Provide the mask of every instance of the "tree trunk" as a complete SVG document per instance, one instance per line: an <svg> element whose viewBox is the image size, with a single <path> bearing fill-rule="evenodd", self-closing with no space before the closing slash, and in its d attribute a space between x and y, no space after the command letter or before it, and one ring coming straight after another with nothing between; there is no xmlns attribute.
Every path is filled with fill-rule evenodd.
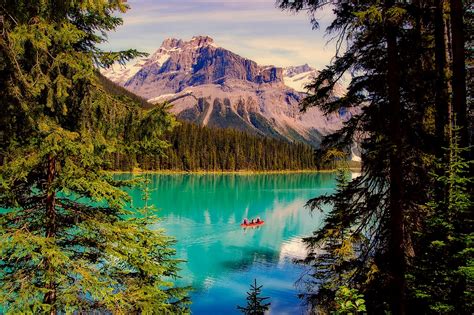
<svg viewBox="0 0 474 315"><path fill-rule="evenodd" d="M438 158L442 158L444 154L443 148L447 147L449 143L449 139L446 134L446 128L449 124L449 114L451 105L449 101L449 94L447 74L448 72L448 57L447 52L448 46L446 42L446 25L444 17L444 0L436 0L435 17L435 60L437 76L436 80L435 103L436 110L435 119L436 146L435 153Z"/></svg>
<svg viewBox="0 0 474 315"><path fill-rule="evenodd" d="M391 148L389 160L390 166L390 222L389 259L391 283L390 287L391 297L391 305L392 313L401 315L405 314L405 269L404 222L402 198L402 160L401 113L400 90L400 67L398 54L397 33L397 23L386 16L387 61L387 73L388 95L390 119L389 124L390 129L389 134ZM386 9L392 8L394 4L394 0L386 0Z"/></svg>
<svg viewBox="0 0 474 315"><path fill-rule="evenodd" d="M55 204L56 198L55 192L53 186L53 182L55 177L56 171L56 161L54 156L50 155L48 158L47 181L47 194L45 204L46 202L46 215L47 219L46 228L46 237L50 238L55 237L57 229ZM55 306L56 300L56 286L54 280L49 278L46 287L49 291L45 294L44 299L44 303L52 306L51 307L50 314L55 315L57 311ZM50 274L50 278L53 272L50 262L46 258L45 263L45 268L46 272Z"/></svg>
<svg viewBox="0 0 474 315"><path fill-rule="evenodd" d="M467 120L466 87L465 53L465 43L462 0L450 0L451 18L452 53L452 71L453 107L453 111L455 115L456 125L461 128L460 133L461 138L460 147L467 147L469 144L468 133L469 133Z"/></svg>

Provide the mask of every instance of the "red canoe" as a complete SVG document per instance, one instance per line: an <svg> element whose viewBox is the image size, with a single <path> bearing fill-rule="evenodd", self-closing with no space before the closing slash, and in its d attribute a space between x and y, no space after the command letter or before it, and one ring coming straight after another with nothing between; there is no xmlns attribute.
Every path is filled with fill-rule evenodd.
<svg viewBox="0 0 474 315"><path fill-rule="evenodd" d="M245 223L240 224L240 226L245 228L250 227L254 227L263 225L265 222L263 220L259 220L261 221L257 223L251 223L243 224Z"/></svg>

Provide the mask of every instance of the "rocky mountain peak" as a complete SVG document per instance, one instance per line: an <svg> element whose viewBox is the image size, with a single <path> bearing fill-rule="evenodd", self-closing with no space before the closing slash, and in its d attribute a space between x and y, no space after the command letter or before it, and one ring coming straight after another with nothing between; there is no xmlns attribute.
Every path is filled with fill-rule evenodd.
<svg viewBox="0 0 474 315"><path fill-rule="evenodd" d="M341 113L326 117L315 107L304 113L300 112L299 103L307 92L306 86L319 72L307 64L286 68L260 65L231 51L216 45L210 36L196 36L188 40L172 38L165 39L162 44L150 57L138 60L135 64L124 67L112 67L102 73L134 93L157 103L167 101L173 105L171 111L181 119L216 127L227 127L294 141L302 141L317 145L323 135L338 129L342 126L342 122L350 116L352 112ZM337 88L334 92L334 96L339 96Z"/></svg>
<svg viewBox="0 0 474 315"><path fill-rule="evenodd" d="M160 47L160 48L167 49L169 50L174 48L178 48L182 46L183 42L181 39L172 38L169 38L165 39Z"/></svg>
<svg viewBox="0 0 474 315"><path fill-rule="evenodd" d="M291 66L284 68L284 76L289 77L291 77L290 78L299 74L314 71L316 71L317 70L306 64L302 65L296 66Z"/></svg>
<svg viewBox="0 0 474 315"><path fill-rule="evenodd" d="M208 36L194 36L190 41L191 44L195 46L201 47L202 46L210 46L208 45L214 46L214 39Z"/></svg>
<svg viewBox="0 0 474 315"><path fill-rule="evenodd" d="M211 46L215 46L214 39L208 36L204 35L205 36L196 36L192 37L190 41L186 41L179 39L173 38L169 38L165 39L160 47L157 52L165 50L189 49L194 49L200 47Z"/></svg>
<svg viewBox="0 0 474 315"><path fill-rule="evenodd" d="M255 84L283 84L283 69L272 66L261 66L249 59L240 56L226 49L217 46L212 38L208 36L195 36L187 41L174 38L165 39L158 50L142 64L140 70L135 72L129 72L130 76L126 79L119 82L131 91L148 98L153 98L162 94L177 93L188 87L209 84L225 85L229 82L237 80ZM110 77L118 78L118 75L110 75Z"/></svg>

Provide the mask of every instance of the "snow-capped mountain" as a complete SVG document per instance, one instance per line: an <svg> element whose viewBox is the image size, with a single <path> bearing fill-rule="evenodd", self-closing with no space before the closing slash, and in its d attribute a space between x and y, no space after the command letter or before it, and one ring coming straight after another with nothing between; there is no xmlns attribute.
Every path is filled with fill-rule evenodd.
<svg viewBox="0 0 474 315"><path fill-rule="evenodd" d="M142 58L132 64L126 66L118 64L115 64L109 68L101 72L104 75L114 82L122 85L129 79L135 75L139 71L140 71L149 59L150 58Z"/></svg>
<svg viewBox="0 0 474 315"><path fill-rule="evenodd" d="M308 92L305 86L312 82L315 77L319 74L319 71L311 67L307 64L299 66L292 66L284 68L283 74L284 78L284 84L300 92Z"/></svg>
<svg viewBox="0 0 474 315"><path fill-rule="evenodd" d="M216 45L213 39L207 36L197 36L188 41L172 38L166 39L155 53L128 66L114 66L103 72L108 78L154 103L167 101L173 105L171 109L179 118L205 125L220 127L229 127L284 139L302 141L316 145L320 142L321 136L341 128L343 121L353 115L349 110L326 117L315 107L301 114L298 104L305 95L304 87L319 72L307 65L284 68L272 66L260 66L255 62Z"/></svg>
<svg viewBox="0 0 474 315"><path fill-rule="evenodd" d="M283 72L284 84L300 92L310 93L306 87L308 84L312 83L315 78L319 75L319 71L317 69L313 68L307 64L297 66L292 66L284 68ZM334 88L332 92L333 96L338 97L342 97L346 92L346 88L340 84L337 84Z"/></svg>

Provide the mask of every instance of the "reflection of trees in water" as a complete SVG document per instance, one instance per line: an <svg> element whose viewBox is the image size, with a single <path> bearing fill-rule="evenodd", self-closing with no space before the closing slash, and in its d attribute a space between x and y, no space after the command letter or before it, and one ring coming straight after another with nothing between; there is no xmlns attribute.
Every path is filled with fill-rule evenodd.
<svg viewBox="0 0 474 315"><path fill-rule="evenodd" d="M239 271L245 271L249 269L256 262L263 264L272 264L279 259L279 251L274 249L266 248L256 248L258 249L242 248L235 248L242 252L242 256L237 259L231 259L223 261L219 263L220 267L230 272Z"/></svg>
<svg viewBox="0 0 474 315"><path fill-rule="evenodd" d="M251 269L251 268L256 262L263 265L272 265L279 260L279 251L267 248L259 248L255 249L244 247L234 247L229 250L235 254L231 255L220 256L214 253L213 255L199 255L199 262L195 261L189 261L187 264L187 268L193 275L193 281L192 285L194 289L199 290L206 288L206 279L224 279L225 276L236 272L245 272ZM192 253L188 253L188 255L192 255Z"/></svg>
<svg viewBox="0 0 474 315"><path fill-rule="evenodd" d="M171 188L176 187L183 187L185 190L203 186L216 188L221 187L234 188L238 186L243 186L248 185L254 189L269 189L273 188L277 189L282 187L286 189L300 189L305 187L312 188L316 186L320 186L326 182L334 180L334 173L293 173L291 174L253 174L249 175L241 174L199 174L171 175L157 174L152 176L153 180L152 186L156 186L158 182L161 187L168 184Z"/></svg>
<svg viewBox="0 0 474 315"><path fill-rule="evenodd" d="M246 207L249 207L249 215L259 216L259 212L272 206L275 199L280 203L291 202L303 189L326 188L334 188L334 174L329 173L311 174L303 173L301 174L269 174L247 175L230 174L220 175L152 175L152 201L156 207L166 210L161 215L171 213L175 216L182 216L189 217L191 211L197 211L201 214L204 210L209 210L211 222L218 222L227 221L231 216L243 214ZM202 223L204 217L197 216L195 219ZM134 196L135 202L140 199ZM237 220L243 219L237 216Z"/></svg>

